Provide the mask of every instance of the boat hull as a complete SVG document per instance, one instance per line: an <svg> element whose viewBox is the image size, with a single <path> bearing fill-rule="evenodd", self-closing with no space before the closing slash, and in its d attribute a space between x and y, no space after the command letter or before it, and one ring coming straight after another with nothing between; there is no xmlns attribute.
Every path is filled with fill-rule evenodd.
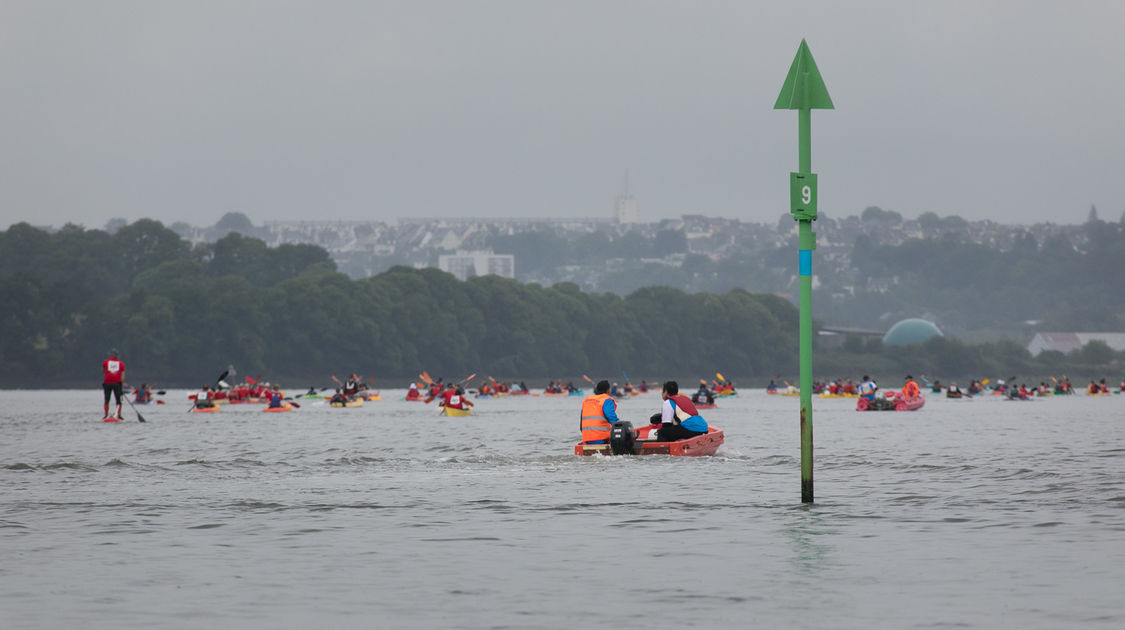
<svg viewBox="0 0 1125 630"><path fill-rule="evenodd" d="M636 429L637 437L633 447L633 455L663 455L693 457L713 455L724 442L724 435L722 430L715 427L709 427L708 433L687 439L670 442L651 441L648 437L652 430L659 428L659 425L649 424ZM585 456L598 454L605 455L614 455L609 444L587 444L580 442L574 446L574 455Z"/></svg>
<svg viewBox="0 0 1125 630"><path fill-rule="evenodd" d="M877 398L872 401L865 398L861 398L857 400L857 411L913 411L919 409L925 405L925 398L922 396L913 397L909 398L898 395L891 399L881 399Z"/></svg>
<svg viewBox="0 0 1125 630"><path fill-rule="evenodd" d="M263 412L289 412L292 408L292 404L286 403L279 407L268 407L263 408Z"/></svg>
<svg viewBox="0 0 1125 630"><path fill-rule="evenodd" d="M365 401L361 398L357 399L351 400L344 402L330 402L330 406L334 408L355 408L362 407Z"/></svg>
<svg viewBox="0 0 1125 630"><path fill-rule="evenodd" d="M458 409L446 407L442 406L441 409L441 415L461 417L462 416L469 416L473 415L471 408L462 409Z"/></svg>

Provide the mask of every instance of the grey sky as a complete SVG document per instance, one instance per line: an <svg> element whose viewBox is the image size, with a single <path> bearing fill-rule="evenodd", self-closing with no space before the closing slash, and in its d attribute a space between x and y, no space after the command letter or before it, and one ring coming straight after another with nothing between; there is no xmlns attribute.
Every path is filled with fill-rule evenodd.
<svg viewBox="0 0 1125 630"><path fill-rule="evenodd" d="M100 228L111 216L211 224L227 211L243 211L256 222L268 219L390 219L403 216L607 216L628 168L643 221L695 212L771 223L788 208L788 172L796 169L797 113L771 109L801 39L806 38L838 109L813 112L813 170L819 174L821 211L839 217L875 204L913 217L925 211L1010 222L1082 222L1092 202L1106 219L1117 220L1125 208L1125 127L1121 112L1125 97L1125 2L912 2L584 1L152 1L6 0L0 9L0 230L17 221L59 225L69 221Z"/></svg>

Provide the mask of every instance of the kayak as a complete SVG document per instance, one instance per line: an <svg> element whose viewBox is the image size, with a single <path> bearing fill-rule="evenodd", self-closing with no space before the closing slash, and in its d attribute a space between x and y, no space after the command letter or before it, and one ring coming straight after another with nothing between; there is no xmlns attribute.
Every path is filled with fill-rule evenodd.
<svg viewBox="0 0 1125 630"><path fill-rule="evenodd" d="M957 399L967 397L963 392L953 392L946 390L946 398Z"/></svg>
<svg viewBox="0 0 1125 630"><path fill-rule="evenodd" d="M291 411L292 405L286 401L282 406L276 407L264 407L263 410L265 412L286 412Z"/></svg>
<svg viewBox="0 0 1125 630"><path fill-rule="evenodd" d="M330 398L330 396L325 396L316 392L315 394L303 394L295 397L296 399L301 400L306 400L304 399L313 400L319 400L323 399Z"/></svg>
<svg viewBox="0 0 1125 630"><path fill-rule="evenodd" d="M708 428L708 433L681 440L670 442L664 442L649 439L649 435L654 429L658 429L659 425L649 424L633 430L635 437L629 450L628 439L625 443L605 444L587 444L580 442L574 445L574 455L585 456L599 454L604 455L627 454L642 455L664 455L693 457L713 455L724 442L723 431L713 426ZM631 423L623 422L619 423L632 429Z"/></svg>
<svg viewBox="0 0 1125 630"><path fill-rule="evenodd" d="M442 406L440 413L441 415L452 416L472 416L472 408L459 409Z"/></svg>
<svg viewBox="0 0 1125 630"><path fill-rule="evenodd" d="M858 398L859 394L850 394L846 393L838 394L832 394L827 392L825 393L820 393L818 397L823 399L840 398Z"/></svg>
<svg viewBox="0 0 1125 630"><path fill-rule="evenodd" d="M330 402L330 406L334 408L355 408L362 407L365 401L363 398L359 398L355 399L342 402Z"/></svg>
<svg viewBox="0 0 1125 630"><path fill-rule="evenodd" d="M121 422L124 420L121 418L119 418L112 416L104 418L103 418L102 422L109 423L116 423Z"/></svg>
<svg viewBox="0 0 1125 630"><path fill-rule="evenodd" d="M921 408L925 403L925 398L921 396L909 398L900 395L896 395L890 398L877 398L873 400L869 400L865 398L858 399L857 404L857 411L912 411ZM886 392L889 394L895 393L893 392Z"/></svg>
<svg viewBox="0 0 1125 630"><path fill-rule="evenodd" d="M374 393L369 393L365 396L367 401L378 401L383 399L380 392L376 392Z"/></svg>
<svg viewBox="0 0 1125 630"><path fill-rule="evenodd" d="M217 405L210 407L194 407L191 411L194 413L215 413L220 411L220 407Z"/></svg>
<svg viewBox="0 0 1125 630"><path fill-rule="evenodd" d="M554 397L573 396L579 396L583 394L583 390L580 389L573 392L543 392L544 396Z"/></svg>
<svg viewBox="0 0 1125 630"><path fill-rule="evenodd" d="M699 403L695 403L696 409L716 409L716 404L714 403L707 404L705 403L701 404Z"/></svg>

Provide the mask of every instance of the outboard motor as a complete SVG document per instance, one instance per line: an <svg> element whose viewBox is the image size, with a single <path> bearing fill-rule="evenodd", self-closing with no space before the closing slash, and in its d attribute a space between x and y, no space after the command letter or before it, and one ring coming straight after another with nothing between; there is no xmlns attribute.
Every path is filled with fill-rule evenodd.
<svg viewBox="0 0 1125 630"><path fill-rule="evenodd" d="M632 424L628 421L620 420L613 424L609 441L610 447L613 454L618 455L626 454L630 455L634 454L634 444L636 437L636 433Z"/></svg>

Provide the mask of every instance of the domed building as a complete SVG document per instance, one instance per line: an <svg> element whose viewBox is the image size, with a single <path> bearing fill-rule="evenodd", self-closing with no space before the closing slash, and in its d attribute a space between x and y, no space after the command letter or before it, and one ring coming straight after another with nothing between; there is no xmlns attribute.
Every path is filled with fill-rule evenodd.
<svg viewBox="0 0 1125 630"><path fill-rule="evenodd" d="M883 337L883 345L888 346L900 346L920 344L935 336L943 336L941 330L932 322L918 318L910 318L898 322L891 327Z"/></svg>

